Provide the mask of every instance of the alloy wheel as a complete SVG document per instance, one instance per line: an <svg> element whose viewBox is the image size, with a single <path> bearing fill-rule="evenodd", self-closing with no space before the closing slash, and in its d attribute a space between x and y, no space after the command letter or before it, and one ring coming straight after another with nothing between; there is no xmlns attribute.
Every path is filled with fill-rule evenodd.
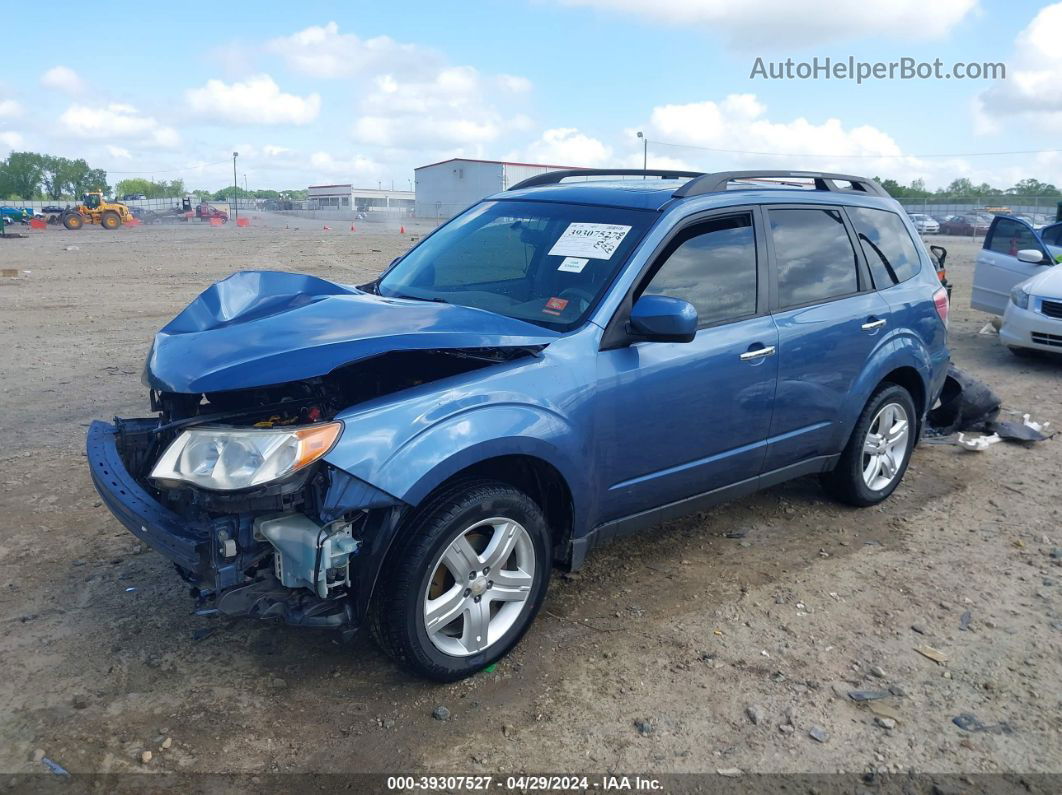
<svg viewBox="0 0 1062 795"><path fill-rule="evenodd" d="M529 534L523 526L509 518L497 517L480 521L459 533L436 560L423 599L424 624L428 637L436 648L446 654L462 657L482 652L502 638L514 625L527 606L534 579L536 563L534 547Z"/></svg>
<svg viewBox="0 0 1062 795"><path fill-rule="evenodd" d="M907 451L910 424L907 412L903 406L897 403L888 403L879 410L871 424L863 444L862 469L864 482L869 489L879 491L888 487L899 474Z"/></svg>

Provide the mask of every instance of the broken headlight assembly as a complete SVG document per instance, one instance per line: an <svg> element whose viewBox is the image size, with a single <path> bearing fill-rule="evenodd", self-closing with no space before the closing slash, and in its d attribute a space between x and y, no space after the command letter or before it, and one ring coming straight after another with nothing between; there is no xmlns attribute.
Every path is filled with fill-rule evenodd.
<svg viewBox="0 0 1062 795"><path fill-rule="evenodd" d="M234 491L263 485L286 478L321 458L329 452L339 437L343 426L340 421L298 427L242 429L215 427L199 427L185 430L173 441L157 461L150 475L160 486L173 487L183 483L215 491Z"/></svg>

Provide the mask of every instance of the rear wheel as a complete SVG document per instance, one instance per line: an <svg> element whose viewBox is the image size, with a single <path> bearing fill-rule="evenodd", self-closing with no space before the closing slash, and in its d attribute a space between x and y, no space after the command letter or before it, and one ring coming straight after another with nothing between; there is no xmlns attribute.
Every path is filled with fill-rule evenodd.
<svg viewBox="0 0 1062 795"><path fill-rule="evenodd" d="M63 224L66 229L73 230L81 229L84 223L84 218L78 213L69 213L63 216Z"/></svg>
<svg viewBox="0 0 1062 795"><path fill-rule="evenodd" d="M847 446L833 471L823 476L824 487L837 499L859 507L874 505L886 499L899 485L907 468L917 435L917 417L913 399L904 387L894 384L884 384L871 396L854 428Z"/></svg>
<svg viewBox="0 0 1062 795"><path fill-rule="evenodd" d="M115 211L105 211L101 217L101 226L106 229L111 230L119 228L122 222L120 216Z"/></svg>
<svg viewBox="0 0 1062 795"><path fill-rule="evenodd" d="M391 554L373 601L371 621L373 633L383 649L401 665L416 674L440 681L452 681L474 674L509 652L526 631L543 602L550 574L548 530L540 507L525 494L501 482L481 480L461 483L432 499L411 521L405 543Z"/></svg>

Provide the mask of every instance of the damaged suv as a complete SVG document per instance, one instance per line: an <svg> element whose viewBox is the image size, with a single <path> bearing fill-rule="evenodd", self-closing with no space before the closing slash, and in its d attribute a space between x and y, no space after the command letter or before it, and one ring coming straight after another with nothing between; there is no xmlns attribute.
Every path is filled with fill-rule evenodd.
<svg viewBox="0 0 1062 795"><path fill-rule="evenodd" d="M577 569L596 544L797 476L818 474L829 492L853 505L876 505L896 488L947 371L947 295L911 222L875 181L853 176L798 172L578 171L545 173L480 202L429 235L373 282L356 287L284 272L241 272L210 287L156 335L144 370L153 416L92 423L86 445L93 480L106 505L131 532L173 562L204 614L244 615L351 633L365 624L395 661L430 679L451 680L476 672L508 652L525 632L543 602L553 565Z"/></svg>

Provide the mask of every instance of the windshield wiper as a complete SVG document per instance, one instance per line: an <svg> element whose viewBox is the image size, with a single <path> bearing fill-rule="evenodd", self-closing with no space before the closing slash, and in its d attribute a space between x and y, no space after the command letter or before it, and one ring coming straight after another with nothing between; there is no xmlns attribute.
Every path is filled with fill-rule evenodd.
<svg viewBox="0 0 1062 795"><path fill-rule="evenodd" d="M449 302L440 297L430 297L410 295L395 293L388 297L403 299L414 300L449 304Z"/></svg>

